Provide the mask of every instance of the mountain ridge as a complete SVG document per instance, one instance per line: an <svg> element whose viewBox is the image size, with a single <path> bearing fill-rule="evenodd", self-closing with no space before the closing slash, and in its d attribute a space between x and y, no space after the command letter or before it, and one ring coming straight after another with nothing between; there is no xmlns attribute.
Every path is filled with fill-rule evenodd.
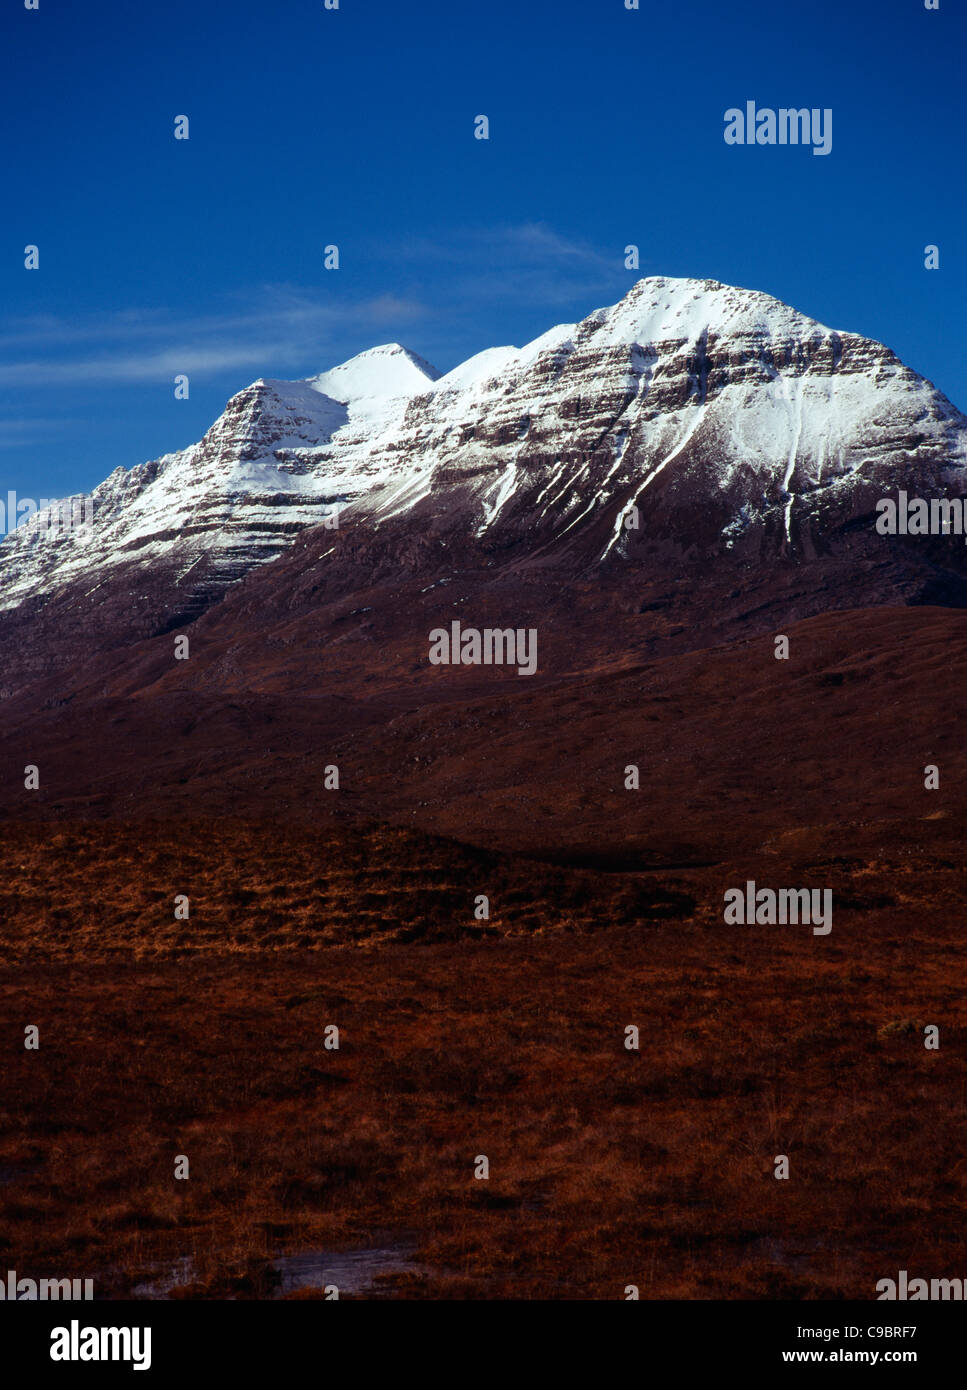
<svg viewBox="0 0 967 1390"><path fill-rule="evenodd" d="M828 328L768 295L712 280L639 279L619 303L545 332L522 348L487 348L444 375L401 344L382 344L301 382L259 378L232 398L198 443L128 470L116 468L93 493L93 536L45 532L41 522L7 538L0 567L0 608L9 608L77 579L94 580L129 562L167 568L173 586L193 571L199 612L253 567L279 557L298 533L345 509L375 525L408 513L433 530L465 526L477 537L544 540L608 518L596 558L629 554L638 541L733 548L770 529L780 549L809 549L810 533L851 522L905 470L934 491L967 477L967 419L930 384L873 339ZM628 531L626 509L648 506L639 537ZM704 489L707 515L692 526L686 516Z"/></svg>
<svg viewBox="0 0 967 1390"><path fill-rule="evenodd" d="M148 690L172 680L170 633L193 631L192 662L175 683L206 690L303 689L302 665L335 696L367 699L387 681L427 698L427 632L460 617L465 626L540 629L539 680L726 643L836 610L915 605L967 607L967 548L957 536L879 536L876 500L903 487L922 497L964 488L967 418L879 343L827 328L763 294L706 281L639 280L620 303L550 330L522 348L489 349L444 375L400 344L385 344L299 383L261 378L235 395L198 444L131 470L115 470L98 490L93 535L50 539L39 529L15 534L0 549L0 633L5 653L0 692L7 713Z"/></svg>

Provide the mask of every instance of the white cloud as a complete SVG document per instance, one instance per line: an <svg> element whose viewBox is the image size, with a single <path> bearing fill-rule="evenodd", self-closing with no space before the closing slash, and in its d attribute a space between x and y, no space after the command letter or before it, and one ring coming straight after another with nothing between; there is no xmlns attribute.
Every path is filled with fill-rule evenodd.
<svg viewBox="0 0 967 1390"><path fill-rule="evenodd" d="M567 318L618 298L628 289L629 277L623 266L623 246L603 250L580 239L566 236L542 221L465 228L388 247L376 242L362 249L372 269L391 288L354 300L287 283L263 285L225 297L208 311L188 316L153 307L127 307L82 318L46 314L0 320L0 390L169 381L179 372L203 380L241 372L249 375L310 375L380 341L402 340L421 351L430 335L436 348L455 361L489 344L468 341L477 320L493 319L495 307L513 323L524 309L532 319L545 312Z"/></svg>
<svg viewBox="0 0 967 1390"><path fill-rule="evenodd" d="M355 302L322 302L304 290L288 285L264 286L246 299L246 308L190 317L177 317L155 309L126 309L81 321L48 315L10 321L0 327L0 386L10 387L162 380L181 372L203 378L247 367L262 375L269 367L320 361L331 343L363 326L394 326L421 318L427 311L421 303L388 292Z"/></svg>

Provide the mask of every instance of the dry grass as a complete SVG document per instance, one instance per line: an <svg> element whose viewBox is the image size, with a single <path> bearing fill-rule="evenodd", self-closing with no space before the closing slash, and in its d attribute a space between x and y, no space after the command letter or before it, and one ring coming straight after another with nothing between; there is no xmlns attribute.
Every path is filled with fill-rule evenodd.
<svg viewBox="0 0 967 1390"><path fill-rule="evenodd" d="M967 1072L961 987L967 951L956 917L932 907L896 908L871 871L839 866L862 886L826 940L802 928L725 928L711 910L712 886L641 885L636 876L583 874L485 857L442 842L375 829L318 840L269 826L4 827L7 959L0 971L4 1092L0 1101L0 1261L22 1273L95 1276L99 1288L120 1295L156 1268L191 1255L198 1277L183 1296L266 1295L265 1263L279 1251L363 1246L412 1233L428 1273L384 1282L388 1295L431 1298L619 1298L631 1282L647 1297L871 1297L875 1281L905 1267L926 1275L962 1275L967 1186ZM506 898L484 936L466 904L493 883ZM191 924L167 921L175 891L192 892ZM941 1051L924 1051L922 1023L941 1026ZM23 1026L40 1025L40 1051L23 1050ZM174 1181L174 1156L190 1156L190 1181ZM489 1155L490 1181L473 1180L475 1155ZM640 1052L623 1048L626 1024L641 1028ZM791 1180L774 1180L773 1159L789 1154ZM324 1027L339 1025L341 1049L325 1050ZM674 892L699 907L672 917Z"/></svg>
<svg viewBox="0 0 967 1390"><path fill-rule="evenodd" d="M692 910L695 903L686 890L647 876L619 880L525 861L421 834L379 826L313 831L269 822L236 821L185 822L5 824L0 842L0 908L5 920L0 958L8 960L129 960L228 950L251 953L434 940L559 929L590 930L601 920L644 921ZM493 908L487 921L475 917L475 898L487 894ZM177 895L190 898L190 919L175 919Z"/></svg>

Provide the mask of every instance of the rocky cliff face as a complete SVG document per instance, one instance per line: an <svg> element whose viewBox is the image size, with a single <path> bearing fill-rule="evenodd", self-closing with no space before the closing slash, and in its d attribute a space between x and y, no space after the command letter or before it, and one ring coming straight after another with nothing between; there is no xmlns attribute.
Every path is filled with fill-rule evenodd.
<svg viewBox="0 0 967 1390"><path fill-rule="evenodd" d="M522 350L488 351L440 379L431 391L412 398L391 446L375 440L374 451L389 460L389 447L409 466L364 503L376 521L419 503L442 519L456 515L479 536L493 532L549 540L564 539L580 528L592 534L597 560L651 542L670 542L683 551L712 547L758 549L767 535L776 549L802 550L822 542L822 534L871 511L875 499L914 477L924 491L950 486L960 492L967 460L967 418L878 342L830 330L765 295L706 282L649 279L639 282L618 305L551 332ZM637 527L627 523L630 507L638 508Z"/></svg>
<svg viewBox="0 0 967 1390"><path fill-rule="evenodd" d="M232 398L223 413L196 445L127 470L118 467L91 495L93 523L89 530L47 526L43 513L8 539L0 553L0 608L47 596L73 581L93 583L127 571L132 584L151 583L160 576L198 612L252 567L277 557L303 528L319 524L381 479L374 466L329 445L333 438L369 431L387 432L414 389L432 382L434 370L396 344L359 355L354 362L310 382L259 380ZM340 400L326 393L326 385L340 390Z"/></svg>

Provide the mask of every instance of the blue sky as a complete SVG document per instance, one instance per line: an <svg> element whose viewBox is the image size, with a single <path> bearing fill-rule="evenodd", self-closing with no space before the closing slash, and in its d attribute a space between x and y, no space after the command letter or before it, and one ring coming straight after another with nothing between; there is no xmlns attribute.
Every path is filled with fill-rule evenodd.
<svg viewBox="0 0 967 1390"><path fill-rule="evenodd" d="M202 435L232 393L259 376L308 376L378 342L401 341L445 370L486 346L520 342L619 298L640 274L707 277L768 291L829 325L878 337L967 411L965 173L967 17L954 0L932 13L918 0L642 2L636 13L619 0L347 0L332 12L319 0L98 0L41 0L37 12L6 0L0 19L0 121L5 159L0 248L0 494L50 498L93 486L111 471L184 446ZM725 145L723 112L753 99L761 107L832 108L833 150ZM175 373L190 374L190 400L174 400ZM625 244L640 246L640 272L623 268ZM940 246L940 270L924 270L924 245ZM40 270L24 270L24 246L40 246ZM340 270L323 269L326 244L339 244ZM472 138L477 114L490 117L490 141ZM174 140L174 118L189 116L190 140Z"/></svg>

